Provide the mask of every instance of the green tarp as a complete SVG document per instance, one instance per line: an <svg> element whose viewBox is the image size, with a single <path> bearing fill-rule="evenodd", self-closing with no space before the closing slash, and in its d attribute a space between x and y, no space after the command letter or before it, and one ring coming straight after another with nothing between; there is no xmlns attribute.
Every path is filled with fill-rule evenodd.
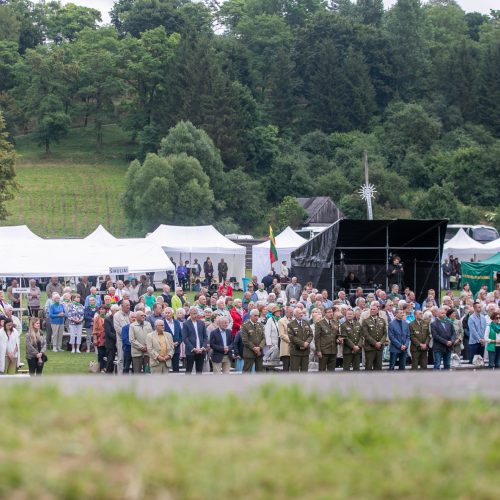
<svg viewBox="0 0 500 500"><path fill-rule="evenodd" d="M494 286L494 274L500 271L500 252L495 255L483 261L475 263L473 262L462 262L461 267L462 281L462 287L465 282L470 284L471 290L475 295L483 285L487 285L489 290L493 290Z"/></svg>

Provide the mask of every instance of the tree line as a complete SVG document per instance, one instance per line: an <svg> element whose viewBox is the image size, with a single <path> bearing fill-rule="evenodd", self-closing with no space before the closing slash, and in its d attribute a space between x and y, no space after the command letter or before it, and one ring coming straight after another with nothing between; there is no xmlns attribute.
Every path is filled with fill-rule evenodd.
<svg viewBox="0 0 500 500"><path fill-rule="evenodd" d="M416 218L449 217L453 222L474 223L488 220L500 226L498 170L500 145L500 10L489 14L465 13L454 0L400 0L386 11L381 0L236 0L196 2L185 0L117 0L111 12L111 25L103 27L98 10L56 2L33 3L26 0L0 0L0 108L11 136L32 130L46 152L67 133L70 126L94 127L96 147L102 146L104 125L115 122L128 132L137 152L131 156L123 202L131 232L150 229L159 221L186 224L216 221L222 231L260 231L270 218L282 226L288 215L299 221L302 213L288 197L330 196L349 217L365 218L365 207L357 192L363 180L363 151L368 151L371 179L378 191L374 207L376 218L405 212Z"/></svg>

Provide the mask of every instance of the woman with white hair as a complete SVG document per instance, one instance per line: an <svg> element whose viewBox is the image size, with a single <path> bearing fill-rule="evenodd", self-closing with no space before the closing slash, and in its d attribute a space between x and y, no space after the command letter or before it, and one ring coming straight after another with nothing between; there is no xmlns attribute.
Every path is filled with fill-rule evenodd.
<svg viewBox="0 0 500 500"><path fill-rule="evenodd" d="M71 353L80 353L84 315L84 306L80 303L80 294L74 294L72 302L66 307L66 312L69 322L70 344L72 348ZM88 344L88 350L90 353L90 333L88 336L89 341Z"/></svg>
<svg viewBox="0 0 500 500"><path fill-rule="evenodd" d="M61 298L58 293L54 292L52 296L52 303L49 308L50 322L51 320L52 338L53 352L62 351L62 341L64 330L64 322L66 314L64 305L61 302Z"/></svg>

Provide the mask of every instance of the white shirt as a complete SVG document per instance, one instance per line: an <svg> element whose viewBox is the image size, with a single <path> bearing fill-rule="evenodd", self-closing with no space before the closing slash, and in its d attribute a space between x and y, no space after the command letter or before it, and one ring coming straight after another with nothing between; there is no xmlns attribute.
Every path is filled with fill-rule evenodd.
<svg viewBox="0 0 500 500"><path fill-rule="evenodd" d="M196 349L199 349L200 347L200 342L197 327L197 322L194 322L191 320L193 327L195 331L196 337Z"/></svg>

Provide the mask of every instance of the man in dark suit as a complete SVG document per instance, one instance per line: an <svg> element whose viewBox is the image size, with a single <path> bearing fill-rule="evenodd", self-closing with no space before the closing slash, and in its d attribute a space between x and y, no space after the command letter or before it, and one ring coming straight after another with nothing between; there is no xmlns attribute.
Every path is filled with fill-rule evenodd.
<svg viewBox="0 0 500 500"><path fill-rule="evenodd" d="M212 350L211 356L214 374L230 374L231 359L230 357L233 349L233 340L232 331L228 328L229 322L227 316L220 316L217 320L218 328L212 331L210 335L210 347Z"/></svg>
<svg viewBox="0 0 500 500"><path fill-rule="evenodd" d="M456 338L455 330L451 322L447 320L445 308L439 308L437 314L437 318L431 324L431 333L433 340L433 344L434 370L440 370L441 364L443 360L444 370L450 370L451 364L451 356Z"/></svg>
<svg viewBox="0 0 500 500"><path fill-rule="evenodd" d="M174 344L174 354L172 358L172 370L175 374L179 372L180 351L180 347L182 340L182 328L181 324L178 320L174 319L174 311L170 306L165 309L165 331L171 333L173 338Z"/></svg>
<svg viewBox="0 0 500 500"><path fill-rule="evenodd" d="M107 361L106 372L109 374L114 373L114 363L117 350L116 347L117 341L113 318L114 314L121 308L117 304L113 304L110 309L111 314L106 317L104 322L105 338L105 345Z"/></svg>
<svg viewBox="0 0 500 500"><path fill-rule="evenodd" d="M190 318L185 321L182 328L182 337L185 345L186 353L186 374L191 374L194 365L195 365L196 373L201 374L203 370L203 365L206 353L208 349L208 341L205 323L198 319L198 307L190 307Z"/></svg>

